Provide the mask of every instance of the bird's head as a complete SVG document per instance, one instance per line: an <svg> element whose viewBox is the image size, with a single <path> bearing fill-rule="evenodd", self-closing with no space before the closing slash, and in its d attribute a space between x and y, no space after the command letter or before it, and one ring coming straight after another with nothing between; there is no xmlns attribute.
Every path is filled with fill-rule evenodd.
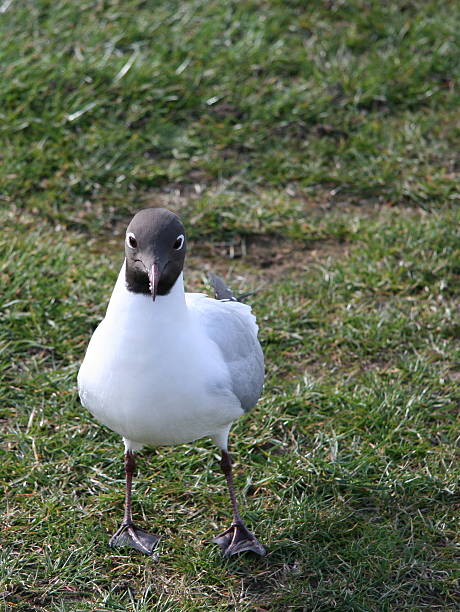
<svg viewBox="0 0 460 612"><path fill-rule="evenodd" d="M126 266L126 282L128 290L137 293L152 295L153 300L159 295L165 295L169 293L183 269L186 249L185 229L178 216L166 209L160 208L148 208L140 211L134 216L127 228L125 242Z"/></svg>

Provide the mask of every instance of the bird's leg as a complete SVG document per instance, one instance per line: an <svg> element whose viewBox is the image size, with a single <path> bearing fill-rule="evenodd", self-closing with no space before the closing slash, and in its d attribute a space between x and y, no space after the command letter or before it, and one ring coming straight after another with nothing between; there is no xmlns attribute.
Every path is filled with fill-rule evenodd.
<svg viewBox="0 0 460 612"><path fill-rule="evenodd" d="M229 529L228 529L212 540L220 546L224 557L228 557L241 552L251 551L261 556L265 556L266 552L264 548L250 531L245 526L240 516L234 488L232 470L232 465L230 456L228 452L222 450L221 468L226 478L232 506L233 514L233 522Z"/></svg>
<svg viewBox="0 0 460 612"><path fill-rule="evenodd" d="M125 546L131 547L146 554L151 555L160 538L154 534L150 534L135 526L132 519L132 506L131 499L133 474L135 467L135 460L133 451L127 450L125 454L125 466L126 482L125 499L124 516L122 524L115 534L111 538L108 544L112 547Z"/></svg>

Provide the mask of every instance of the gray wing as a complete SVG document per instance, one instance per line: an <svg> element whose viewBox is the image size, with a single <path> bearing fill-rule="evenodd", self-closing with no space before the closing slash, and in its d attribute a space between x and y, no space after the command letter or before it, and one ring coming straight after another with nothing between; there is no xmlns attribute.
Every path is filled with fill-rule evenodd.
<svg viewBox="0 0 460 612"><path fill-rule="evenodd" d="M220 277L212 273L209 273L208 277L215 294L215 298L219 300L228 300L242 302L248 297L254 295L255 292L249 292L241 295L235 296L231 290Z"/></svg>
<svg viewBox="0 0 460 612"><path fill-rule="evenodd" d="M238 398L244 411L248 411L255 406L262 392L264 376L264 359L262 350L257 337L250 333L239 317L234 316L231 323L227 320L227 331L231 333L231 338L222 339L218 334L209 334L219 347L229 370L233 392Z"/></svg>
<svg viewBox="0 0 460 612"><path fill-rule="evenodd" d="M238 300L230 289L220 277L212 273L209 273L209 279L212 286L215 294L215 298L219 300L225 300L238 301Z"/></svg>
<svg viewBox="0 0 460 612"><path fill-rule="evenodd" d="M255 406L262 392L264 376L264 361L262 349L257 338L257 324L249 306L227 297L223 301L213 299L197 294L187 294L189 305L198 317L208 336L218 346L230 374L231 390L241 403L242 408L246 412Z"/></svg>

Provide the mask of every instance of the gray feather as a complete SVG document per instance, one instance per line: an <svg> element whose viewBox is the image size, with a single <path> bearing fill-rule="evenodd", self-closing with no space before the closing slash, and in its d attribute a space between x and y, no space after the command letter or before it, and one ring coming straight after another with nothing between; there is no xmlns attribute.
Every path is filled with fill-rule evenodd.
<svg viewBox="0 0 460 612"><path fill-rule="evenodd" d="M220 277L210 272L209 276L210 282L215 294L215 298L221 300L228 300L237 301L237 299L232 292L225 283Z"/></svg>
<svg viewBox="0 0 460 612"><path fill-rule="evenodd" d="M262 349L256 335L256 328L246 310L242 313L239 306L228 304L228 310L224 321L221 312L215 312L215 325L209 325L212 314L208 311L207 328L210 336L218 346L224 358L230 374L232 390L239 400L244 411L249 411L257 403L262 391L264 376L264 359ZM239 301L220 277L210 273L210 281L214 290L216 298L221 301L239 302Z"/></svg>

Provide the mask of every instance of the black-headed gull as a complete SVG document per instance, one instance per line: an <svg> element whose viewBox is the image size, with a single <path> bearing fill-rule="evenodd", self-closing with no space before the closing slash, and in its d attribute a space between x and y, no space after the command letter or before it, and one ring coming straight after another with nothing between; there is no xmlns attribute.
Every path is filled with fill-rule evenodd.
<svg viewBox="0 0 460 612"><path fill-rule="evenodd" d="M257 336L258 328L249 306L238 301L219 277L211 277L217 299L201 294L184 292L183 270L186 248L185 228L179 218L171 211L159 209L143 209L135 215L126 231L125 259L116 283L104 318L92 336L78 375L78 387L82 404L100 421L123 437L125 446L126 493L124 520L110 540L110 546L129 546L151 555L160 537L136 527L132 520L131 491L136 452L144 445L159 446L186 443L209 436L222 451L221 466L227 480L233 511L232 526L214 539L226 557L248 550L263 556L266 550L245 526L240 516L233 486L231 461L227 445L232 422L254 406L261 394L264 375L263 355Z"/></svg>

